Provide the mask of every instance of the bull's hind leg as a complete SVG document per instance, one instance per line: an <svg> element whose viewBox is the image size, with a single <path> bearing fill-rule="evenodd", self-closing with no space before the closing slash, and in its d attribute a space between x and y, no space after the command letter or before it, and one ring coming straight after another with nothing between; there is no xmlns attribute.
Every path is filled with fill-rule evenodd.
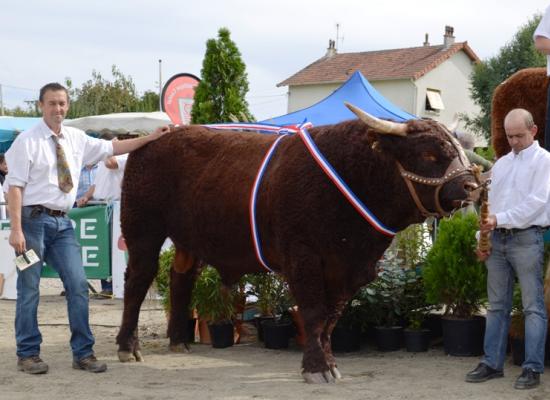
<svg viewBox="0 0 550 400"><path fill-rule="evenodd" d="M188 320L190 316L189 304L190 302L192 289L200 262L195 259L192 255L176 247L176 252L173 267L170 273L170 311L168 327L168 336L170 340L170 350L177 352L188 352L189 350L187 339L192 332L188 332Z"/></svg>
<svg viewBox="0 0 550 400"><path fill-rule="evenodd" d="M143 361L139 345L137 330L140 308L147 292L157 273L159 252L166 236L159 231L155 231L151 226L148 226L148 233L140 237L126 237L126 242L128 249L129 256L128 265L125 275L124 296L124 308L122 322L116 341L119 346L118 351L118 357L121 362L131 361L135 358L136 361Z"/></svg>

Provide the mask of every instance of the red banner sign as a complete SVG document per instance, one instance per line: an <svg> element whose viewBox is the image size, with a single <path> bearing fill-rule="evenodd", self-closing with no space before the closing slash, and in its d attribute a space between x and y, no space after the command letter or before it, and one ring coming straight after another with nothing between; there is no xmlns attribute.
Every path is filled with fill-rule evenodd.
<svg viewBox="0 0 550 400"><path fill-rule="evenodd" d="M198 77L188 73L182 73L173 76L167 81L163 88L161 97L162 101L162 110L167 113L167 114L173 123L179 125L189 125L191 121L191 112L194 100L195 87L199 84L200 80Z"/></svg>

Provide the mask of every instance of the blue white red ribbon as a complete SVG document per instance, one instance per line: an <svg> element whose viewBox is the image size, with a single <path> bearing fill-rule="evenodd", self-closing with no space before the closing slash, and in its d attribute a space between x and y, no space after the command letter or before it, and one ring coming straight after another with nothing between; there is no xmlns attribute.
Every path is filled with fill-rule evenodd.
<svg viewBox="0 0 550 400"><path fill-rule="evenodd" d="M249 208L250 221L254 248L257 258L261 265L270 272L274 272L267 264L264 259L261 249L261 244L257 228L256 217L256 202L259 186L265 170L276 148L282 139L287 136L287 134L283 134L274 141L270 147L264 158L256 176L251 192Z"/></svg>
<svg viewBox="0 0 550 400"><path fill-rule="evenodd" d="M322 154L305 128L299 130L299 136L303 141L312 156L321 168L362 217L368 221L376 230L385 235L391 237L395 236L396 232L383 225L376 217L352 191Z"/></svg>
<svg viewBox="0 0 550 400"><path fill-rule="evenodd" d="M261 248L261 242L257 228L256 213L256 202L260 184L264 173L278 145L283 138L289 134L297 133L316 162L329 178L363 218L379 232L387 236L391 237L395 236L396 232L382 224L376 217L352 191L328 161L322 154L307 131L307 128L314 126L308 122L299 125L279 126L264 124L241 123L231 124L211 124L203 126L213 129L228 130L239 130L252 131L281 135L271 145L266 154L257 173L251 192L249 206L249 213L252 239L256 256L260 264L268 271L273 272L265 260Z"/></svg>

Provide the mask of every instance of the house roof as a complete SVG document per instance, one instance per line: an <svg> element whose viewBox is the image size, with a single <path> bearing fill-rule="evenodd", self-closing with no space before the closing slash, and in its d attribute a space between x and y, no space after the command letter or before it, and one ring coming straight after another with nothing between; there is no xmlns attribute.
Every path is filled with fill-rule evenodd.
<svg viewBox="0 0 550 400"><path fill-rule="evenodd" d="M331 56L324 56L285 80L277 84L277 86L318 84L319 83L337 83L346 81L356 70L360 71L369 81L403 79L410 79L417 80L460 51L464 51L473 62L479 62L479 59L466 42L459 42L446 47L445 45L429 46L351 53L335 54Z"/></svg>

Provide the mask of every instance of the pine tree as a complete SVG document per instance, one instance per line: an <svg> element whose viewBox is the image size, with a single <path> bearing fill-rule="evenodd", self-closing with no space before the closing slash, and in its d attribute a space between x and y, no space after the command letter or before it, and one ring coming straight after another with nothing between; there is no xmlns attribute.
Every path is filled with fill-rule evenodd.
<svg viewBox="0 0 550 400"><path fill-rule="evenodd" d="M240 120L250 121L254 119L249 111L245 96L249 89L246 68L236 44L230 39L230 31L226 28L221 28L218 32L218 39L208 39L206 46L206 51L201 72L201 81L197 87L194 98L194 103L192 111L192 123L200 124L226 122L232 121L235 117Z"/></svg>

